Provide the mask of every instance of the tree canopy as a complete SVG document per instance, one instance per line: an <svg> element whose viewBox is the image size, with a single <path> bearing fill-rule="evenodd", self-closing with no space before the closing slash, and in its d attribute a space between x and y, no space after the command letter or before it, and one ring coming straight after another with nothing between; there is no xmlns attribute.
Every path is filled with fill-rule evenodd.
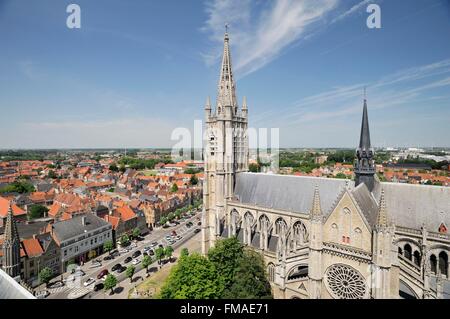
<svg viewBox="0 0 450 319"><path fill-rule="evenodd" d="M46 207L42 205L32 205L28 210L27 214L29 219L34 219L44 217L45 213L48 212L49 209Z"/></svg>
<svg viewBox="0 0 450 319"><path fill-rule="evenodd" d="M267 278L264 264L262 256L258 253L244 248L236 238L230 238L217 241L216 246L209 251L207 257L202 256L196 253L190 254L186 251L181 254L177 265L173 267L169 276L160 292L160 297L168 299L184 299L227 298L272 298L271 288Z"/></svg>

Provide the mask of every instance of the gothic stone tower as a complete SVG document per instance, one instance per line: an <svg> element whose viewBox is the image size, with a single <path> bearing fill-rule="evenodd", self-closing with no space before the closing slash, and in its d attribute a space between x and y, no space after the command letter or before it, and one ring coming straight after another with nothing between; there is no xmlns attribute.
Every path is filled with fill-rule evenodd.
<svg viewBox="0 0 450 319"><path fill-rule="evenodd" d="M17 229L12 210L11 203L10 203L6 222L4 234L3 251L3 268L6 273L13 278L20 276L20 240Z"/></svg>
<svg viewBox="0 0 450 319"><path fill-rule="evenodd" d="M214 243L221 230L224 221L226 200L233 196L236 173L248 171L248 152L247 121L248 111L245 97L241 110L238 109L232 67L228 33L225 33L224 42L223 56L218 87L218 92L215 110L211 110L211 104L208 97L205 107L206 133L206 139L204 152L205 166L205 176L203 188L203 196L202 251L204 255Z"/></svg>
<svg viewBox="0 0 450 319"><path fill-rule="evenodd" d="M356 152L356 158L354 167L355 175L355 187L362 183L364 183L371 192L373 191L375 181L374 177L375 173L374 156L374 152L371 147L368 117L367 108L367 102L364 98L364 103L362 120L359 146Z"/></svg>

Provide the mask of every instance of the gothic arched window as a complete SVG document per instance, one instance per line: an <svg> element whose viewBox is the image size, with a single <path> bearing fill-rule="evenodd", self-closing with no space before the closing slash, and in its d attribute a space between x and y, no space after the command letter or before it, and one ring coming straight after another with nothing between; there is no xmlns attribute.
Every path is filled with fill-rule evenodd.
<svg viewBox="0 0 450 319"><path fill-rule="evenodd" d="M439 268L440 274L442 274L446 276L448 276L448 256L443 250L439 255Z"/></svg>
<svg viewBox="0 0 450 319"><path fill-rule="evenodd" d="M270 263L267 268L268 272L268 278L270 282L274 282L275 280L275 267L273 263Z"/></svg>
<svg viewBox="0 0 450 319"><path fill-rule="evenodd" d="M421 256L420 252L416 250L413 255L413 260L415 265L420 266L421 262Z"/></svg>
<svg viewBox="0 0 450 319"><path fill-rule="evenodd" d="M260 234L260 248L263 249L267 249L268 241L268 232L270 224L269 218L264 214L260 216L259 220L259 224L258 226Z"/></svg>
<svg viewBox="0 0 450 319"><path fill-rule="evenodd" d="M436 274L437 274L437 257L435 255L431 255L430 258L430 269L431 273Z"/></svg>
<svg viewBox="0 0 450 319"><path fill-rule="evenodd" d="M404 254L405 258L409 259L407 260L412 260L412 248L410 244L405 244L404 249Z"/></svg>

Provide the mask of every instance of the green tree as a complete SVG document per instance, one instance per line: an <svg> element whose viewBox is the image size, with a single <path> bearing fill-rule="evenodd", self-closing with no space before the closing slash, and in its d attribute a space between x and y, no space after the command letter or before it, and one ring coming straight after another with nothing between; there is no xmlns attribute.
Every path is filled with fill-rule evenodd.
<svg viewBox="0 0 450 319"><path fill-rule="evenodd" d="M273 298L269 281L268 281L263 259L261 255L251 250L246 250L243 255L239 260L233 280L230 287L224 291L222 298L227 299L266 299Z"/></svg>
<svg viewBox="0 0 450 319"><path fill-rule="evenodd" d="M151 264L152 262L152 258L150 256L146 255L145 255L142 260L142 266L146 269L146 273L148 273L148 268Z"/></svg>
<svg viewBox="0 0 450 319"><path fill-rule="evenodd" d="M120 244L123 246L127 246L129 244L130 240L128 235L125 234L121 236L120 240Z"/></svg>
<svg viewBox="0 0 450 319"><path fill-rule="evenodd" d="M112 274L108 274L104 282L104 289L105 291L110 289L111 290L111 294L114 294L114 289L116 286L118 282L117 283L117 278Z"/></svg>
<svg viewBox="0 0 450 319"><path fill-rule="evenodd" d="M118 172L119 170L118 166L116 164L112 164L109 166L109 170L113 172Z"/></svg>
<svg viewBox="0 0 450 319"><path fill-rule="evenodd" d="M57 179L58 177L54 170L49 170L47 177L50 179Z"/></svg>
<svg viewBox="0 0 450 319"><path fill-rule="evenodd" d="M345 179L348 177L346 175L342 173L337 173L335 177L339 179Z"/></svg>
<svg viewBox="0 0 450 319"><path fill-rule="evenodd" d="M165 257L164 256L165 251L163 247L158 247L155 251L155 256L158 261L158 264L161 264L161 260Z"/></svg>
<svg viewBox="0 0 450 319"><path fill-rule="evenodd" d="M38 276L39 278L40 283L45 283L46 287L47 287L49 282L53 276L53 272L50 268L46 267L40 271Z"/></svg>
<svg viewBox="0 0 450 319"><path fill-rule="evenodd" d="M130 265L126 270L126 275L129 279L130 277L130 282L131 284L136 268L132 265Z"/></svg>
<svg viewBox="0 0 450 319"><path fill-rule="evenodd" d="M29 182L23 179L20 180L12 183L8 185L1 188L0 189L0 193L19 193L21 194L26 193L30 193L35 191L35 187Z"/></svg>
<svg viewBox="0 0 450 319"><path fill-rule="evenodd" d="M168 259L169 257L169 262L171 259L172 255L174 251L173 247L171 246L167 246L164 250L164 254Z"/></svg>
<svg viewBox="0 0 450 319"><path fill-rule="evenodd" d="M184 249L183 247L180 253L180 258L182 258L188 256L189 254L188 248L184 247Z"/></svg>
<svg viewBox="0 0 450 319"><path fill-rule="evenodd" d="M114 247L113 241L109 240L110 241L106 241L103 246L103 250L108 253L112 251Z"/></svg>
<svg viewBox="0 0 450 319"><path fill-rule="evenodd" d="M260 171L260 168L258 164L252 163L250 164L249 165L249 170L250 172L254 172L255 173Z"/></svg>
<svg viewBox="0 0 450 319"><path fill-rule="evenodd" d="M42 205L33 205L28 209L27 216L28 214L28 219L33 219L40 218L45 216L45 213L47 213L49 209L46 207Z"/></svg>
<svg viewBox="0 0 450 319"><path fill-rule="evenodd" d="M167 217L168 220L171 221L175 218L175 214L172 212L168 214Z"/></svg>
<svg viewBox="0 0 450 319"><path fill-rule="evenodd" d="M167 217L162 217L159 222L161 226L162 225L165 225L167 222L168 221Z"/></svg>
<svg viewBox="0 0 450 319"><path fill-rule="evenodd" d="M176 183L175 182L172 186L170 191L173 193L174 193L178 191L178 187Z"/></svg>
<svg viewBox="0 0 450 319"><path fill-rule="evenodd" d="M209 250L208 255L209 260L214 264L220 274L224 277L225 281L225 286L230 287L232 283L236 270L239 264L239 260L243 257L243 248L242 244L238 241L236 237L234 237L224 240L217 240L215 247Z"/></svg>
<svg viewBox="0 0 450 319"><path fill-rule="evenodd" d="M217 271L213 263L205 257L198 254L199 253L195 253L179 260L178 264L173 267L169 276L161 289L159 297L165 299L215 299L220 298L225 288L223 278Z"/></svg>
<svg viewBox="0 0 450 319"><path fill-rule="evenodd" d="M119 170L119 171L123 173L127 170L126 169L125 165L120 165Z"/></svg>
<svg viewBox="0 0 450 319"><path fill-rule="evenodd" d="M197 185L198 183L198 179L196 175L195 174L191 176L190 180L190 184L193 185Z"/></svg>
<svg viewBox="0 0 450 319"><path fill-rule="evenodd" d="M136 227L133 231L132 234L133 238L137 238L139 237L141 233L140 229Z"/></svg>

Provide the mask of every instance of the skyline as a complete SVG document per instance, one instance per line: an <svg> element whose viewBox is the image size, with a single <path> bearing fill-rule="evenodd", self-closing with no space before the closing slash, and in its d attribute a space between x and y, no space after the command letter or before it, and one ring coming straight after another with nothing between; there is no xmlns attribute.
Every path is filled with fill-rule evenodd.
<svg viewBox="0 0 450 319"><path fill-rule="evenodd" d="M250 2L215 1L190 4L137 2L125 5L116 1L95 2L77 1L81 8L82 26L80 30L70 30L65 25L67 1L58 2L49 0L30 4L23 1L5 1L0 4L0 35L4 49L0 53L0 110L8 115L0 118L1 149L112 148L171 148L177 141L170 141L171 131L177 127L193 128L193 120L202 119L204 102L208 94L215 105L224 27L228 22L233 63L237 81L237 94L240 105L245 94L249 105L249 127L280 127L280 147L311 148L356 148L362 111L363 90L366 86L373 147L410 146L448 147L450 108L450 45L446 31L450 25L450 5L448 1L362 1L344 2L339 0ZM382 29L370 30L364 24L368 15L365 11L367 3L379 3L382 11ZM175 23L166 20L167 12L171 12Z"/></svg>

